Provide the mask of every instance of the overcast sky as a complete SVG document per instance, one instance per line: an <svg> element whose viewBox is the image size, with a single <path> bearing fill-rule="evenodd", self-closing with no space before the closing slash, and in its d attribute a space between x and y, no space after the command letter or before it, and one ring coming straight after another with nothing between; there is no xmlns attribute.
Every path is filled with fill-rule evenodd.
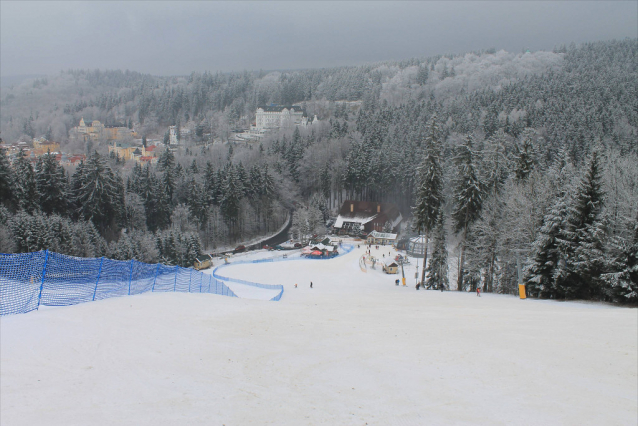
<svg viewBox="0 0 638 426"><path fill-rule="evenodd" d="M466 2L235 2L142 2L88 1L58 2L0 1L0 71L3 76L30 74L52 74L68 68L127 69L160 75L188 74L192 71L210 71L292 69L354 65L392 59L403 59L492 48L512 51L550 49L562 43L594 41L638 36L638 1L561 1L526 2L522 1Z"/></svg>

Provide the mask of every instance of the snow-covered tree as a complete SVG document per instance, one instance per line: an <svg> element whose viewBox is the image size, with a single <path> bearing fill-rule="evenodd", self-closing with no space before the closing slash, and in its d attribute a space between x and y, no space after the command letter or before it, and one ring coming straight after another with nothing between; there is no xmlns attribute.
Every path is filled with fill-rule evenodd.
<svg viewBox="0 0 638 426"><path fill-rule="evenodd" d="M607 294L615 301L623 303L638 303L638 212L633 225L633 234L631 239L625 239L621 237L616 237L612 243L612 252L607 264L607 272L600 276L608 286Z"/></svg>
<svg viewBox="0 0 638 426"><path fill-rule="evenodd" d="M124 188L121 179L113 171L101 155L96 152L79 168L73 176L74 200L79 216L87 220L91 220L102 233L115 228L123 207Z"/></svg>
<svg viewBox="0 0 638 426"><path fill-rule="evenodd" d="M603 248L603 244L605 236L605 223L601 215L603 204L603 197L601 177L602 173L598 151L593 151L584 174L576 190L572 203L568 207L568 213L566 221L557 239L561 254L554 277L558 297L587 299L600 296L602 292L600 276L604 271L605 262Z"/></svg>
<svg viewBox="0 0 638 426"><path fill-rule="evenodd" d="M467 238L468 227L479 217L482 206L483 196L483 186L479 179L475 163L475 156L473 150L473 138L468 134L464 144L459 147L458 152L454 160L456 164L456 173L454 185L454 210L452 214L455 233L461 233L459 266L457 288L459 291L463 291L463 275L465 242Z"/></svg>
<svg viewBox="0 0 638 426"><path fill-rule="evenodd" d="M444 289L448 288L448 257L446 241L446 236L443 213L441 212L435 228L433 231L433 250L431 258L426 268L427 280L427 288Z"/></svg>
<svg viewBox="0 0 638 426"><path fill-rule="evenodd" d="M427 137L425 143L424 155L422 163L419 169L419 185L418 185L415 205L413 212L415 219L415 227L418 232L424 234L425 238L425 247L423 260L423 264L427 265L427 258L430 233L434 228L439 220L443 204L443 171L441 165L441 152L440 133L436 116L430 120L427 130ZM421 281L425 286L425 267L422 271Z"/></svg>
<svg viewBox="0 0 638 426"><path fill-rule="evenodd" d="M14 181L13 170L10 165L7 157L4 148L0 148L0 202L6 207L12 204L13 198L13 189Z"/></svg>
<svg viewBox="0 0 638 426"><path fill-rule="evenodd" d="M37 189L35 174L30 161L22 150L18 154L18 159L14 162L14 185L13 187L15 200L20 208L28 212L34 212L38 207L39 195Z"/></svg>
<svg viewBox="0 0 638 426"><path fill-rule="evenodd" d="M38 158L35 170L36 185L39 197L39 204L42 211L48 214L54 213L64 215L68 213L68 184L64 168L57 163L54 156L49 153Z"/></svg>

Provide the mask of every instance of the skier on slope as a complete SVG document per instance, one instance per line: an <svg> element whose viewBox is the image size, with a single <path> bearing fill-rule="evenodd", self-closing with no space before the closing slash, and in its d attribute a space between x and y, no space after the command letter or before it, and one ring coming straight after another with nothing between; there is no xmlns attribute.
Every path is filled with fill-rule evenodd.
<svg viewBox="0 0 638 426"><path fill-rule="evenodd" d="M311 280L310 284L310 288L313 288L313 284Z"/></svg>

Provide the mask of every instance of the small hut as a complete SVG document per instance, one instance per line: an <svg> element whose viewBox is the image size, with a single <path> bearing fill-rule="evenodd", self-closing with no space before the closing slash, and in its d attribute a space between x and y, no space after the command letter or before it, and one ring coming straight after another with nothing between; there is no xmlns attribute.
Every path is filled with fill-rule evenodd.
<svg viewBox="0 0 638 426"><path fill-rule="evenodd" d="M202 259L197 258L193 265L195 270L201 270L210 268L213 264L212 260L212 256L208 255L206 256L208 257L202 257Z"/></svg>
<svg viewBox="0 0 638 426"><path fill-rule="evenodd" d="M388 274L397 274L398 272L398 268L399 266L397 262L391 259L388 259L384 262L383 267L383 271Z"/></svg>

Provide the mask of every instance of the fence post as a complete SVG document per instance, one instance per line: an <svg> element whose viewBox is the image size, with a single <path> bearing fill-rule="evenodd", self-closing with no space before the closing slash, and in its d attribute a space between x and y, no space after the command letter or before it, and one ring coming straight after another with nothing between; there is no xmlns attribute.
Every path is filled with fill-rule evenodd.
<svg viewBox="0 0 638 426"><path fill-rule="evenodd" d="M42 294L44 281L45 279L47 263L48 263L48 250L45 250L45 262L44 262L42 275L40 291L39 290L38 305L36 309L40 310L39 309Z"/></svg>
<svg viewBox="0 0 638 426"><path fill-rule="evenodd" d="M133 270L133 265L134 259L131 259L130 275L129 280L129 284L128 295L132 294L131 293L131 286Z"/></svg>
<svg viewBox="0 0 638 426"><path fill-rule="evenodd" d="M155 285L157 277L159 270L160 264L158 263L157 265L156 272L153 285L151 290L153 293Z"/></svg>
<svg viewBox="0 0 638 426"><path fill-rule="evenodd" d="M177 277L179 270L180 267L178 266L174 267L176 268L174 284L174 293L176 290L176 283Z"/></svg>
<svg viewBox="0 0 638 426"><path fill-rule="evenodd" d="M102 256L99 269L96 281L96 284L93 297L93 302L95 299L97 290L102 267L104 259Z"/></svg>

